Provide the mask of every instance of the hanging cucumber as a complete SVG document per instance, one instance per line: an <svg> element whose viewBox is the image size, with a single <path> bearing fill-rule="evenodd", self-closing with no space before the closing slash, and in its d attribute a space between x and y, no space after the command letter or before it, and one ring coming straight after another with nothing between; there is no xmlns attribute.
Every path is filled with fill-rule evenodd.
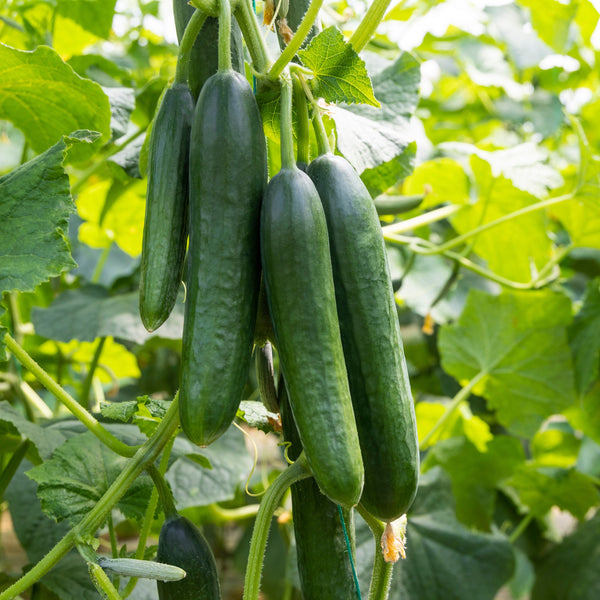
<svg viewBox="0 0 600 600"><path fill-rule="evenodd" d="M355 600L357 596L350 556L338 507L323 495L313 478L307 478L291 485L292 509L297 555L297 560L303 600ZM293 419L284 382L280 377L279 390L279 401L284 437L286 441L291 443L287 451L289 458L295 461L303 449ZM343 509L343 514L349 541L352 549L354 533L352 510Z"/></svg>
<svg viewBox="0 0 600 600"><path fill-rule="evenodd" d="M416 494L419 469L419 453L414 410L384 243L376 211L370 196L357 173L344 158L327 153L320 156L309 165L308 172L317 189L325 211L329 233L338 312L346 365L365 469L365 484L361 502L369 513L384 521L391 521L406 513Z"/></svg>
<svg viewBox="0 0 600 600"><path fill-rule="evenodd" d="M354 506L359 500L363 483L363 469L340 338L325 218L317 192L310 178L295 166L291 125L291 87L290 83L282 85L282 170L270 180L265 193L261 218L261 251L264 279L281 367L287 383L292 409L309 465L320 488L331 500L344 506Z"/></svg>
<svg viewBox="0 0 600 600"><path fill-rule="evenodd" d="M188 74L188 83L193 95L197 99L204 84L208 78L218 71L218 19L214 17L208 17L204 23L192 48L191 53ZM230 50L233 69L241 74L245 73L243 42L240 28L236 22L232 22L230 37ZM180 43L186 26L196 9L188 3L188 0L173 0L173 11L178 40Z"/></svg>
<svg viewBox="0 0 600 600"><path fill-rule="evenodd" d="M219 72L207 80L202 89L193 118L190 158L190 247L188 261L187 297L182 346L182 369L180 393L180 413L182 428L190 440L200 445L208 445L224 433L234 418L243 392L252 353L260 275L259 230L261 201L267 178L266 144L258 107L251 87L243 76L232 70L229 49L229 29L230 17L228 3L224 2L219 20L222 34L219 38Z"/></svg>
<svg viewBox="0 0 600 600"><path fill-rule="evenodd" d="M190 131L194 108L192 96L187 85L183 83L176 83L164 93L156 115L150 136L148 160L148 180L142 248L139 293L139 305L142 322L148 331L154 331L164 322L173 309L181 281L187 241L188 167Z"/></svg>

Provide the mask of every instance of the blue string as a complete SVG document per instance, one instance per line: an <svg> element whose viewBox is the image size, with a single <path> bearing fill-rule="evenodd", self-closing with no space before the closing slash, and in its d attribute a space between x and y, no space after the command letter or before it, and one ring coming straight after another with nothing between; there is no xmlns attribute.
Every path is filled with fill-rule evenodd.
<svg viewBox="0 0 600 600"><path fill-rule="evenodd" d="M350 542L341 506L337 506L341 522L345 539L347 549L350 560L355 586L358 600L362 600L358 578Z"/></svg>

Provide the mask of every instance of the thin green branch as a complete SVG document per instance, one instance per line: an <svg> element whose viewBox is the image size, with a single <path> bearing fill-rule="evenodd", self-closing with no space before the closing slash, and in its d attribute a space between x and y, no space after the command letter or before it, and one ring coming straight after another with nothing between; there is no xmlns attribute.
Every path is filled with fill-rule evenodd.
<svg viewBox="0 0 600 600"><path fill-rule="evenodd" d="M400 234L409 232L413 230L445 219L459 211L464 206L452 204L450 204L424 213L415 217L386 226L382 228L383 234Z"/></svg>
<svg viewBox="0 0 600 600"><path fill-rule="evenodd" d="M108 447L120 455L127 457L132 457L138 449L123 443L114 436L107 430L67 392L59 385L49 375L10 335L6 334L4 341L9 350L25 368L29 370L44 387L49 391L79 420Z"/></svg>
<svg viewBox="0 0 600 600"><path fill-rule="evenodd" d="M450 418L454 415L461 403L469 397L476 385L488 374L483 370L467 383L454 397L448 405L442 415L424 438L420 442L419 446L420 450L425 450L435 436L440 434Z"/></svg>
<svg viewBox="0 0 600 600"><path fill-rule="evenodd" d="M229 0L219 0L218 41L218 68L219 72L226 72L232 70L231 48L231 12Z"/></svg>
<svg viewBox="0 0 600 600"><path fill-rule="evenodd" d="M279 475L267 490L261 502L252 535L244 585L243 600L259 600L260 585L264 554L272 517L279 504L284 493L294 482L311 476L311 472L303 452L295 462Z"/></svg>
<svg viewBox="0 0 600 600"><path fill-rule="evenodd" d="M317 107L313 106L312 117L312 121L317 141L319 155L323 155L331 152L331 149L320 111Z"/></svg>
<svg viewBox="0 0 600 600"><path fill-rule="evenodd" d="M234 11L234 15L240 27L252 61L254 71L261 76L265 74L271 63L268 47L261 33L259 25L252 7L251 0L240 0L238 6Z"/></svg>
<svg viewBox="0 0 600 600"><path fill-rule="evenodd" d="M324 0L312 0L301 22L289 43L271 67L267 75L267 77L273 81L277 80L286 67L292 60L304 42L316 20L320 9Z"/></svg>
<svg viewBox="0 0 600 600"><path fill-rule="evenodd" d="M359 53L367 44L375 32L377 28L383 19L391 0L374 0L361 22L349 40L356 52Z"/></svg>
<svg viewBox="0 0 600 600"><path fill-rule="evenodd" d="M295 168L296 164L294 153L293 124L292 121L292 100L293 94L291 78L287 76L282 78L281 84L280 123L281 162L283 168L291 169Z"/></svg>
<svg viewBox="0 0 600 600"><path fill-rule="evenodd" d="M79 402L82 407L89 409L89 397L95 372L97 367L107 338L104 336L99 339L90 364L80 393Z"/></svg>
<svg viewBox="0 0 600 600"><path fill-rule="evenodd" d="M176 71L174 79L174 83L178 84L182 84L187 82L190 57L194 43L208 16L206 13L197 8L189 20L180 43L177 61Z"/></svg>
<svg viewBox="0 0 600 600"><path fill-rule="evenodd" d="M534 518L532 513L528 513L520 522L519 524L513 531L509 537L509 543L514 544L518 538L522 535Z"/></svg>
<svg viewBox="0 0 600 600"><path fill-rule="evenodd" d="M107 260L110 254L113 245L113 241L111 240L108 245L103 249L99 258L97 262L93 273L91 279L91 283L98 283Z"/></svg>
<svg viewBox="0 0 600 600"><path fill-rule="evenodd" d="M307 99L302 85L298 77L292 77L293 89L293 98L296 109L297 156L298 162L308 164L309 160L310 138L310 125L308 115Z"/></svg>
<svg viewBox="0 0 600 600"><path fill-rule="evenodd" d="M7 464L0 475L0 502L2 501L5 491L12 479L31 445L29 440L26 439L21 442L14 452Z"/></svg>
<svg viewBox="0 0 600 600"><path fill-rule="evenodd" d="M102 597L108 600L122 600L117 589L113 584L108 576L102 568L97 563L88 563L88 569L93 583Z"/></svg>

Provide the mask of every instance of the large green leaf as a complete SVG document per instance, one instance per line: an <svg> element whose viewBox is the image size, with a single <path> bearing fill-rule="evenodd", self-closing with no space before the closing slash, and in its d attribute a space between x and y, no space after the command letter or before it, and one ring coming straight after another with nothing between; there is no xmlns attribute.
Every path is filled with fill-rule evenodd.
<svg viewBox="0 0 600 600"><path fill-rule="evenodd" d="M558 0L518 0L520 4L530 9L531 13L531 22L541 39L559 53L563 53L568 49L570 25L577 11L577 3L565 3Z"/></svg>
<svg viewBox="0 0 600 600"><path fill-rule="evenodd" d="M84 29L102 38L108 38L111 29L115 8L116 0L58 0L58 13L71 19Z"/></svg>
<svg viewBox="0 0 600 600"><path fill-rule="evenodd" d="M456 161L449 158L438 158L423 163L416 167L412 174L404 183L404 193L409 194L422 194L427 190L427 195L420 208L424 208L445 203L449 203L461 205L466 204L469 200L469 180L462 166Z"/></svg>
<svg viewBox="0 0 600 600"><path fill-rule="evenodd" d="M452 487L456 501L456 513L459 520L468 526L489 531L493 518L497 486L504 479L510 476L515 468L524 462L525 457L521 444L517 439L504 436L497 436L488 443L484 453L477 449L473 443L463 437L447 439L436 444L427 455L424 465L426 471L437 465L442 466L452 479Z"/></svg>
<svg viewBox="0 0 600 600"><path fill-rule="evenodd" d="M488 400L490 408L497 409L497 419L512 432L527 437L532 437L545 418L561 412L574 401L574 381L570 350L567 341L567 326L571 319L571 303L565 295L548 291L504 293L498 296L491 296L474 289L469 295L464 311L457 323L442 327L439 339L439 348L444 370L463 383L481 376L475 391Z"/></svg>
<svg viewBox="0 0 600 600"><path fill-rule="evenodd" d="M588 511L600 503L600 496L591 478L573 469L567 469L547 467L538 467L532 463L518 468L512 476L503 482L507 492L511 495L522 505L526 506L534 516L542 518L555 506L570 512L579 520L583 520Z"/></svg>
<svg viewBox="0 0 600 600"><path fill-rule="evenodd" d="M110 336L142 344L151 337L158 336L170 339L180 339L183 326L183 301L177 303L171 316L155 334L149 334L144 328L139 315L139 302L138 293L134 292L112 296L102 287L90 285L79 289L66 291L62 294L47 308L34 308L32 312L32 320L38 334L53 340L67 342L74 340L91 342L99 337Z"/></svg>
<svg viewBox="0 0 600 600"><path fill-rule="evenodd" d="M58 521L66 519L73 525L77 524L96 504L123 469L129 459L117 455L109 449L95 436L90 432L72 437L56 450L52 458L28 471L27 475L38 483L38 493L44 512ZM152 485L150 478L146 475L138 477L117 505L126 517L137 519L142 518L146 509Z"/></svg>
<svg viewBox="0 0 600 600"><path fill-rule="evenodd" d="M0 44L0 117L11 121L24 132L30 146L38 153L47 149L61 137L81 128L99 132L105 141L110 135L111 112L108 99L98 84L78 76L60 57L53 49L42 45L32 52L25 52Z"/></svg>
<svg viewBox="0 0 600 600"><path fill-rule="evenodd" d="M25 551L30 563L35 563L42 559L47 553L69 530L67 522L57 523L42 511L36 492L37 484L25 475L25 471L32 467L28 461L24 461L11 481L5 493L5 498L8 502L13 528L21 546ZM48 573L41 579L42 583L62 600L98 600L98 594L89 577L85 564L78 552L74 550L66 556Z"/></svg>
<svg viewBox="0 0 600 600"><path fill-rule="evenodd" d="M375 94L381 104L381 108L363 105L331 106L329 111L336 124L338 149L352 164L360 174L366 169L374 169L403 155L413 137L409 130L409 118L417 106L420 77L419 62L408 53L403 53L393 63L385 63L385 68L373 69L372 81Z"/></svg>
<svg viewBox="0 0 600 600"><path fill-rule="evenodd" d="M535 583L532 593L532 600L595 600L600 597L600 570L598 566L600 562L600 514L578 526L576 531L557 546L544 558L537 570Z"/></svg>
<svg viewBox="0 0 600 600"><path fill-rule="evenodd" d="M407 558L395 566L389 599L448 600L493 600L498 590L511 576L514 569L514 559L510 544L505 538L495 534L485 534L468 529L456 520L450 481L438 466L422 476L415 503L408 516L407 539ZM357 560L360 570L362 590L367 591L374 543L369 531L359 521L357 533Z"/></svg>
<svg viewBox="0 0 600 600"><path fill-rule="evenodd" d="M600 365L600 279L595 279L588 284L583 305L575 317L573 323L569 329L569 339L573 354L576 384L580 394L584 394L597 378Z"/></svg>
<svg viewBox="0 0 600 600"><path fill-rule="evenodd" d="M543 212L537 211L510 220L472 237L472 251L487 261L490 268L501 276L520 282L531 281L533 269L541 269L548 261L551 255L551 240L547 233L546 218ZM537 199L526 192L520 190L509 180L503 176L494 176L491 165L477 156L471 156L471 166L477 182L478 199L476 203L464 208L450 220L458 233L463 234L497 219L535 203Z"/></svg>
<svg viewBox="0 0 600 600"><path fill-rule="evenodd" d="M90 141L94 137L88 132L78 132L71 137L64 138L42 154L0 178L0 277L0 295L7 291L33 291L37 285L75 266L66 237L69 214L75 211L70 192L69 179L62 166L67 150L78 141ZM0 328L0 361L5 356L2 341L6 329ZM4 311L0 307L0 316Z"/></svg>
<svg viewBox="0 0 600 600"><path fill-rule="evenodd" d="M312 70L315 79L314 90L316 95L322 97L328 102L364 103L379 107L379 103L373 94L371 82L364 63L350 44L344 41L343 34L335 26L331 26L314 37L307 48L298 52L303 64Z"/></svg>

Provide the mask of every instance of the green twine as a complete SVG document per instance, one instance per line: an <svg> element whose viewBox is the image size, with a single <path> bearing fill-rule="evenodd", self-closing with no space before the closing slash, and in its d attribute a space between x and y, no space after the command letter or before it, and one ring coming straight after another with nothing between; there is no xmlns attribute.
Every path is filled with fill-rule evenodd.
<svg viewBox="0 0 600 600"><path fill-rule="evenodd" d="M350 560L353 576L358 600L362 600L359 582L355 564L351 546L341 506L337 506L341 522L345 539L346 545L348 552Z"/></svg>

